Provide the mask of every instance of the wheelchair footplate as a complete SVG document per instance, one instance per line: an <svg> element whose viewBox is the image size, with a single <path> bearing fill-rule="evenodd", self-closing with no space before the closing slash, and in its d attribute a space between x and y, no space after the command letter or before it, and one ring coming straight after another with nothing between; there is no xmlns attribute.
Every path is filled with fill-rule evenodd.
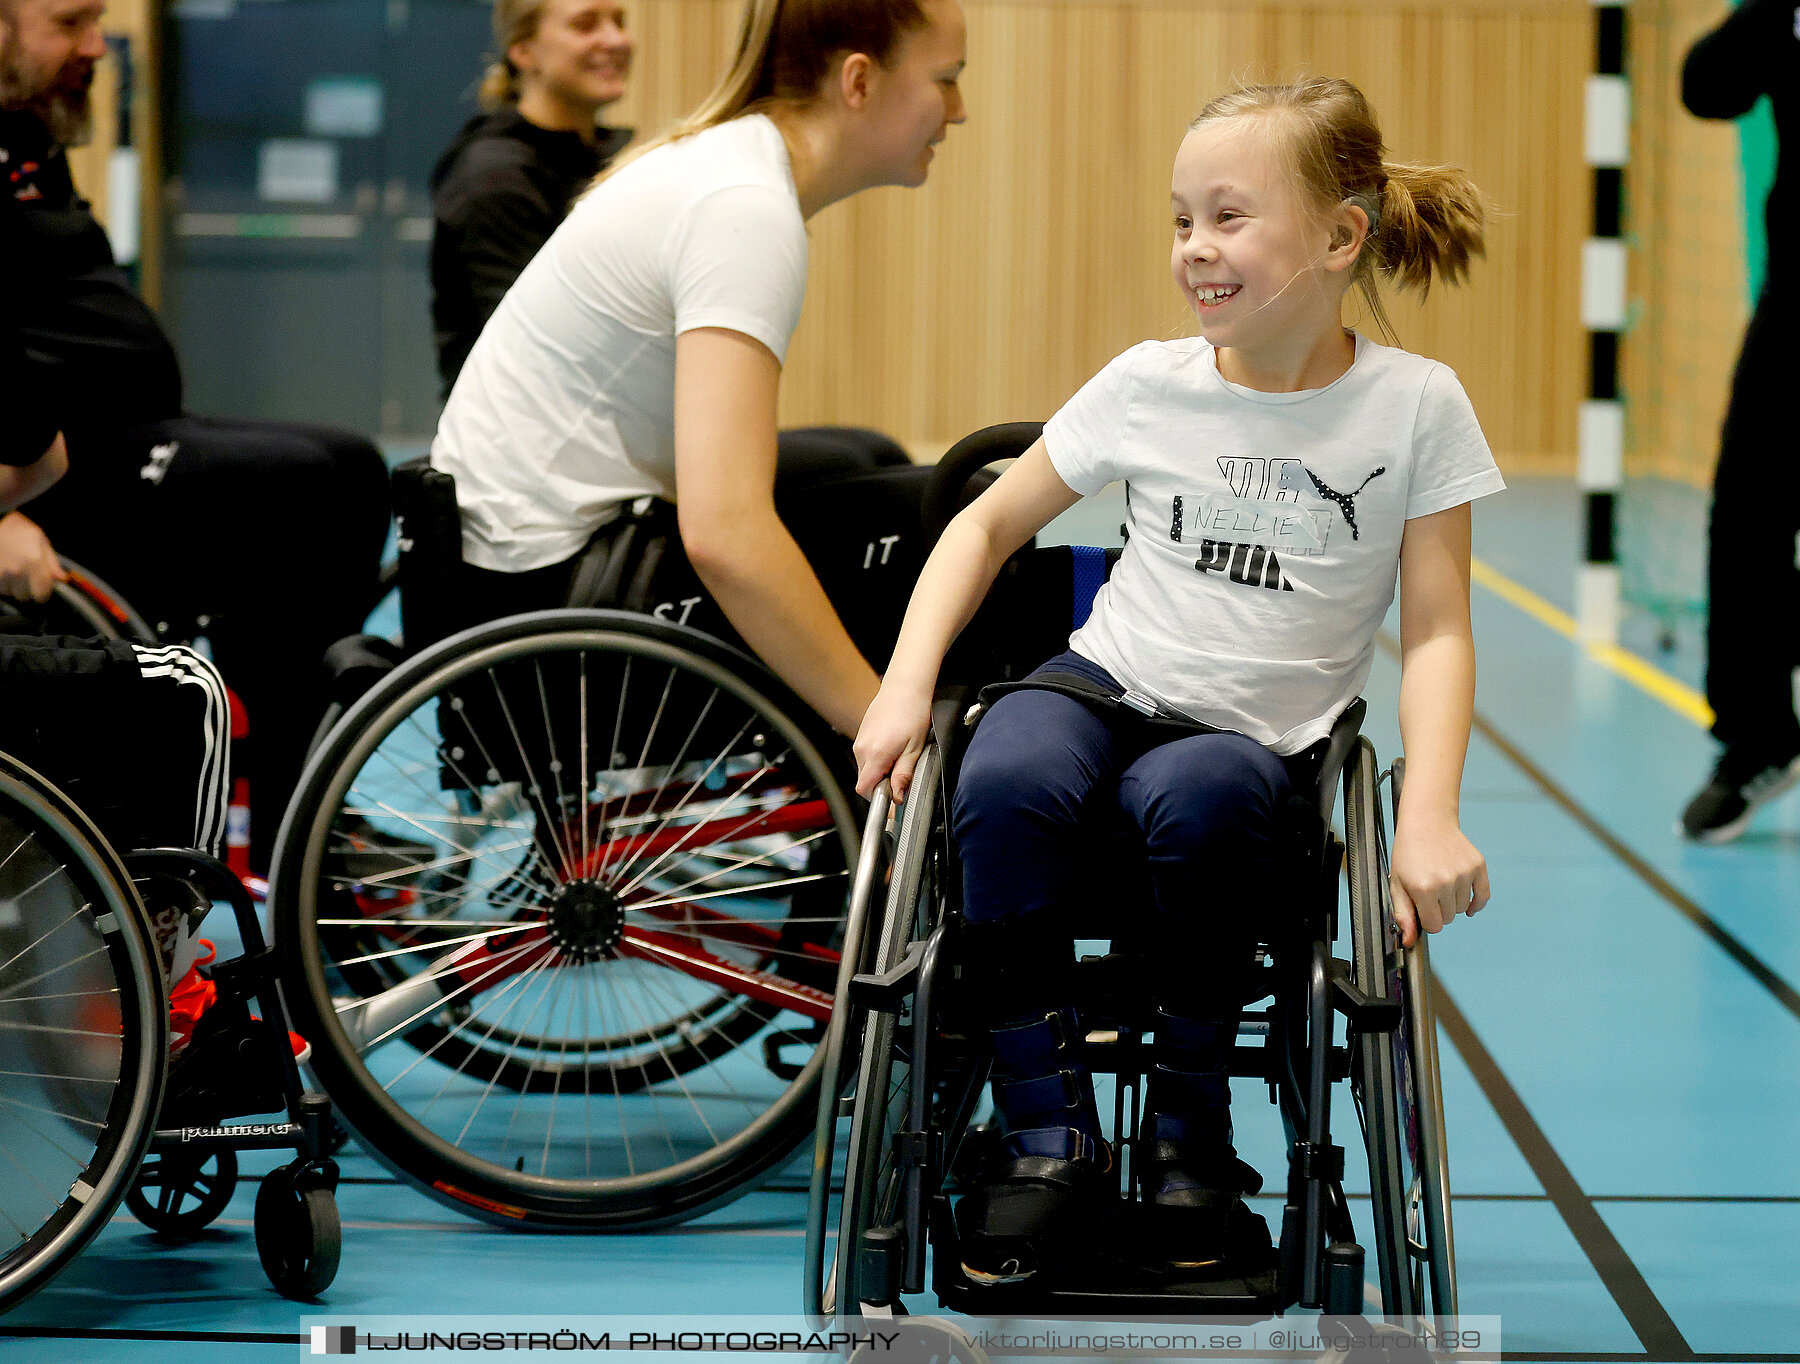
<svg viewBox="0 0 1800 1364"><path fill-rule="evenodd" d="M1146 1244L1147 1207L1124 1199L1110 1202L1095 1236L1093 1254L1044 1270L1024 1283L976 1285L961 1274L955 1214L945 1196L933 1202L933 1288L942 1307L973 1315L1187 1315L1274 1316L1280 1309L1276 1249L1266 1240L1249 1239L1219 1264L1201 1269L1175 1270L1134 1263L1127 1248Z"/></svg>

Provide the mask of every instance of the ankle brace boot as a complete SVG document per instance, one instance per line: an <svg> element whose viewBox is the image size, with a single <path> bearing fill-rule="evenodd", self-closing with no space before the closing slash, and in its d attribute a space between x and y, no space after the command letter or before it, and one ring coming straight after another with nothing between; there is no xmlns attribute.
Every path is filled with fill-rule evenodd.
<svg viewBox="0 0 1800 1364"><path fill-rule="evenodd" d="M1006 1126L1005 1147L1011 1156L1041 1156L1065 1160L1098 1160L1102 1147L1092 1079L1078 1052L1083 1036L1074 1010L1066 1007L991 1028L994 1057L993 1077L995 1100Z"/></svg>
<svg viewBox="0 0 1800 1364"><path fill-rule="evenodd" d="M1158 1006L1154 1017L1155 1039L1141 1135L1139 1167L1146 1196L1156 1202L1187 1189L1208 1188L1254 1193L1261 1189L1260 1175L1236 1157L1233 1141L1227 1060L1236 1037L1236 1021L1194 1019Z"/></svg>

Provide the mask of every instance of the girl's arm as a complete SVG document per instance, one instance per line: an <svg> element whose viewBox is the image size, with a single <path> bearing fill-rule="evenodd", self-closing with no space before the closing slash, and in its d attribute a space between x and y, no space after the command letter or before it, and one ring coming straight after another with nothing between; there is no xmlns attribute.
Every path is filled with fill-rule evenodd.
<svg viewBox="0 0 1800 1364"><path fill-rule="evenodd" d="M941 663L952 641L972 617L1005 561L1042 527L1081 498L1056 473L1041 437L976 501L951 521L926 563L911 598L890 664L856 739L857 792L868 797L883 778L891 774L895 800L903 800L929 729L930 708Z"/></svg>
<svg viewBox="0 0 1800 1364"><path fill-rule="evenodd" d="M1390 880L1396 920L1408 945L1415 941L1420 927L1434 934L1459 912L1476 913L1489 901L1486 862L1459 828L1459 792L1473 714L1475 660L1469 609L1471 538L1471 506L1465 504L1405 522L1400 564L1402 675L1398 713L1407 768L1396 823Z"/></svg>
<svg viewBox="0 0 1800 1364"><path fill-rule="evenodd" d="M682 333L676 342L675 451L678 520L685 552L701 581L754 652L839 732L854 735L877 688L878 678L847 635L809 563L777 515L774 503L780 363L766 346L741 332L703 327Z"/></svg>

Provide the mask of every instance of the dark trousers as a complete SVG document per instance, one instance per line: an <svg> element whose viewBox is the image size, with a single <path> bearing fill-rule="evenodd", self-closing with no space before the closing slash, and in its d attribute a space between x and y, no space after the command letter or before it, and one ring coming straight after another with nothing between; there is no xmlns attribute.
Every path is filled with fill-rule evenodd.
<svg viewBox="0 0 1800 1364"><path fill-rule="evenodd" d="M221 854L226 810L229 719L223 684L207 660L180 646L144 647L117 641L86 641L72 638L0 636L0 748L61 788L120 850L168 845Z"/></svg>
<svg viewBox="0 0 1800 1364"><path fill-rule="evenodd" d="M359 629L373 601L389 516L386 466L375 446L355 433L329 427L237 419L182 416L103 436L70 435L71 471L62 483L27 508L59 550L107 578L152 624L167 623L172 637L205 634L221 673L245 704L252 725L246 764L252 799L251 864L266 871L280 819L299 777L306 748L326 703L323 653L332 642Z"/></svg>
<svg viewBox="0 0 1800 1364"><path fill-rule="evenodd" d="M1127 717L1104 715L1064 695L1026 689L998 699L971 739L954 798L953 821L964 870L964 916L972 925L1007 924L1034 936L1066 930L1071 910L1088 923L1138 911L1118 889L1136 880L1125 867L1092 867L1104 841L1123 826L1139 835L1127 845L1149 859L1150 941L1161 945L1157 1003L1190 1003L1193 993L1230 989L1225 977L1248 965L1248 951L1269 915L1292 903L1283 880L1283 808L1316 768L1316 753L1286 760L1242 734L1204 734L1168 741ZM1115 689L1119 685L1099 666L1071 651L1051 660L1044 668L1082 674Z"/></svg>
<svg viewBox="0 0 1800 1364"><path fill-rule="evenodd" d="M1716 716L1712 732L1722 743L1785 757L1800 749L1800 725L1793 702L1793 672L1800 658L1800 571L1796 569L1796 536L1800 531L1800 498L1793 485L1800 472L1800 441L1796 440L1792 397L1785 388L1800 367L1800 345L1791 331L1800 312L1800 287L1771 279L1750 322L1734 376L1715 479L1709 541L1706 691Z"/></svg>

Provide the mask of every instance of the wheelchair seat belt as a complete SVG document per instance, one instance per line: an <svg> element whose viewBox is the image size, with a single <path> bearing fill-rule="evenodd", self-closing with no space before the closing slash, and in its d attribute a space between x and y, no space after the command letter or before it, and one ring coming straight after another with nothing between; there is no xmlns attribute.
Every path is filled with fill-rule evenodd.
<svg viewBox="0 0 1800 1364"><path fill-rule="evenodd" d="M1144 725L1167 732L1170 739L1192 735L1232 733L1238 732L1208 725L1172 710L1146 694L1130 689L1115 691L1077 673L1052 671L1035 674L1023 679L990 684L979 690L976 703L964 717L964 724L973 727L1000 697L1011 692L1030 689L1048 691L1070 697L1105 715L1131 711Z"/></svg>

